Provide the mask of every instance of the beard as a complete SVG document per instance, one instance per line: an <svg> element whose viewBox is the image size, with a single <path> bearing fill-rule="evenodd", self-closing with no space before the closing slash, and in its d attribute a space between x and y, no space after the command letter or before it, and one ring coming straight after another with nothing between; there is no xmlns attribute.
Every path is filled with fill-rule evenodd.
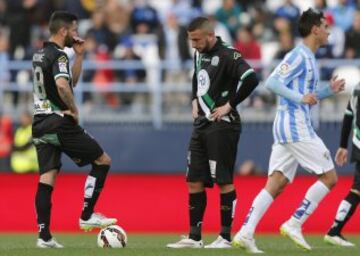
<svg viewBox="0 0 360 256"><path fill-rule="evenodd" d="M74 42L74 40L71 36L67 35L65 38L65 42L64 43L65 47L67 47L71 48L73 46Z"/></svg>
<svg viewBox="0 0 360 256"><path fill-rule="evenodd" d="M205 48L202 48L201 50L197 50L201 53L205 53L209 51L210 50L209 47L210 49L210 44L207 40L206 43L204 47Z"/></svg>

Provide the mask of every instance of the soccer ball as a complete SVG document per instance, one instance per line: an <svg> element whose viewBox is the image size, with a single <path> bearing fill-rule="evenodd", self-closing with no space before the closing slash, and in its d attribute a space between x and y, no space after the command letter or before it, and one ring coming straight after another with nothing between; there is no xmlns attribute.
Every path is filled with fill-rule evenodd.
<svg viewBox="0 0 360 256"><path fill-rule="evenodd" d="M100 230L100 231L97 238L97 243L99 247L104 248L122 248L126 246L127 244L127 237L126 233L120 226L116 225L110 225Z"/></svg>

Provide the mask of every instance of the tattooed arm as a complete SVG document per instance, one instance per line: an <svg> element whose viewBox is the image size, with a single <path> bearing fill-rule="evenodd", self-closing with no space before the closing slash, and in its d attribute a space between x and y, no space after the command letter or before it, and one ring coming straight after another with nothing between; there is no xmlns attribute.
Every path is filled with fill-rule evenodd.
<svg viewBox="0 0 360 256"><path fill-rule="evenodd" d="M65 111L63 111L64 114L72 116L76 122L77 124L79 120L79 115L78 111L72 91L68 82L66 78L61 77L56 80L57 89L60 97L69 109Z"/></svg>

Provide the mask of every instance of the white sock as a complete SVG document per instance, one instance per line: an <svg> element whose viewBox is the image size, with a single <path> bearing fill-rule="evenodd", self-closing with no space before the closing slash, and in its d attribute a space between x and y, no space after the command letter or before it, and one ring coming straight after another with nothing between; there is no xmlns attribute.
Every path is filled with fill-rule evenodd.
<svg viewBox="0 0 360 256"><path fill-rule="evenodd" d="M259 194L258 194L254 200L240 231L240 233L244 234L244 235L252 237L254 234L256 228L260 220L273 201L274 199L266 189L262 189Z"/></svg>
<svg viewBox="0 0 360 256"><path fill-rule="evenodd" d="M325 184L320 181L317 181L309 188L300 206L295 212L290 219L290 224L297 225L302 225L314 211L317 207L318 205L321 201L329 192L330 191Z"/></svg>

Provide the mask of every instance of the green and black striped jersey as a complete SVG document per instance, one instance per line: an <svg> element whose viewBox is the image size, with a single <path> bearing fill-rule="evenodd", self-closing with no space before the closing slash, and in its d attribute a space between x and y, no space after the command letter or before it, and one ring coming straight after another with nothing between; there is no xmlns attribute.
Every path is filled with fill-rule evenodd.
<svg viewBox="0 0 360 256"><path fill-rule="evenodd" d="M214 108L224 105L228 102L233 106L235 105L233 109L228 115L223 117L224 120L229 122L240 121L239 113L235 110L236 104L231 104L231 103L235 101L236 94L243 80L254 71L242 57L240 52L223 42L220 37L217 37L217 42L211 50L205 53L195 52L194 64L195 70L192 81L193 91L193 99L197 99L198 102L199 116L204 116L211 120L210 116Z"/></svg>
<svg viewBox="0 0 360 256"><path fill-rule="evenodd" d="M68 109L66 105L59 96L56 84L56 79L63 77L69 80L69 84L71 87L71 77L69 69L69 60L67 55L58 45L53 42L45 42L43 48L34 54L32 59L33 71L33 86L34 108L34 115L45 114L59 113L64 110Z"/></svg>

